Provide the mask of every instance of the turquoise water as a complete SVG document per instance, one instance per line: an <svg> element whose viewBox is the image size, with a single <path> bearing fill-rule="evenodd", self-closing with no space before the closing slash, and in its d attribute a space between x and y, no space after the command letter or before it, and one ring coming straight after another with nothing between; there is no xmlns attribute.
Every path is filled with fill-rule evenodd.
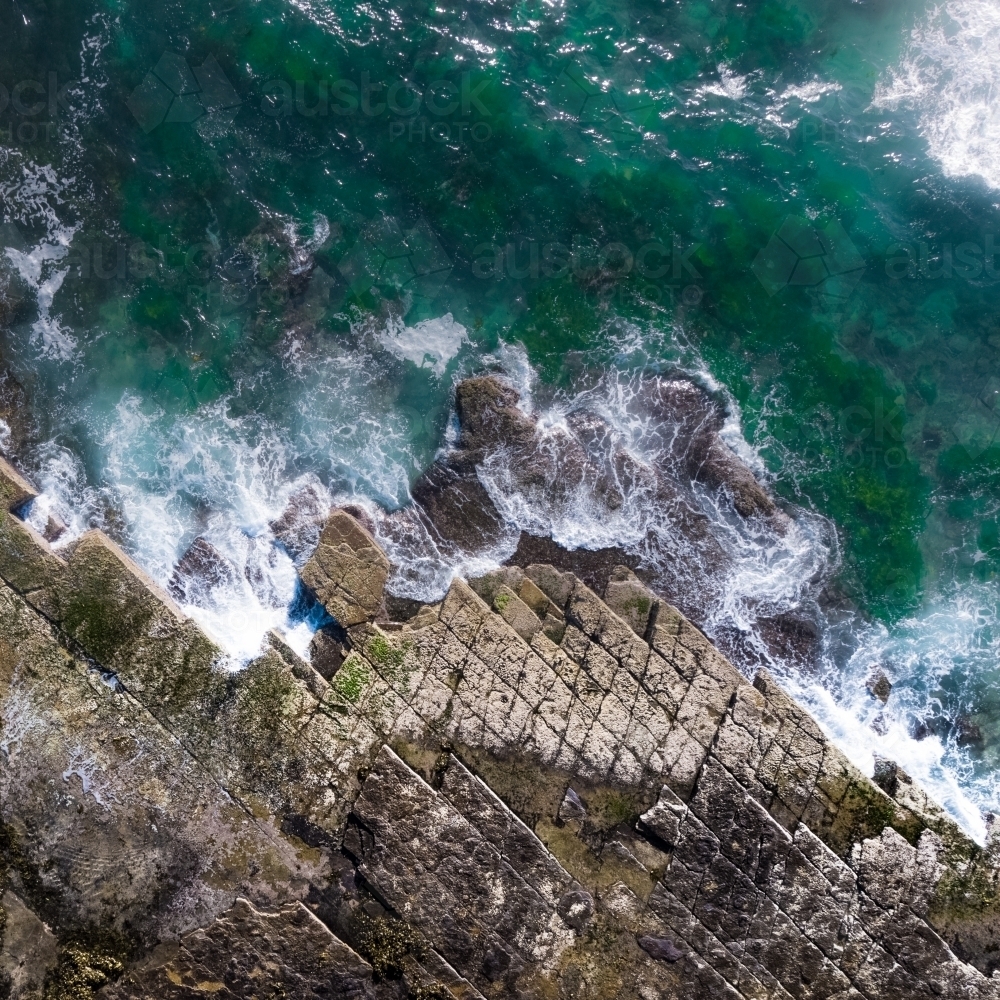
<svg viewBox="0 0 1000 1000"><path fill-rule="evenodd" d="M812 671L771 663L864 767L878 751L909 766L978 837L985 813L999 805L1000 710L995 692L1000 562L999 262L1000 112L995 97L1000 51L1000 8L986 0L922 3L723 2L352 6L326 0L113 3L19 0L0 16L0 181L8 304L0 351L30 394L32 427L18 454L46 491L33 518L55 509L75 533L103 524L162 582L196 534L207 536L258 584L190 610L241 660L252 655L267 626L287 626L296 574L266 528L294 489L311 483L329 499L359 497L386 510L406 505L409 487L448 439L454 379L493 364L506 370L544 412L559 415L585 392L628 434L621 386L641 371L683 369L729 402L728 434L795 515L796 532L775 551L747 534L731 541L739 578L705 615L707 629L754 631L753 600L790 609L835 586L841 611L824 605L824 662ZM454 568L401 546L397 589L432 599ZM616 529L570 511L546 522L551 533L578 546L613 541ZM865 694L864 679L880 665L896 686L885 710Z"/></svg>

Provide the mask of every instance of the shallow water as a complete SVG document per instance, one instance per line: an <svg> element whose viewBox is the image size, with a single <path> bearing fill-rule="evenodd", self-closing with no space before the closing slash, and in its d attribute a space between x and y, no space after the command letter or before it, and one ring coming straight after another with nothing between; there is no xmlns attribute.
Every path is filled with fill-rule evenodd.
<svg viewBox="0 0 1000 1000"><path fill-rule="evenodd" d="M757 648L760 613L819 608L824 658L812 669L770 662L864 767L878 751L908 766L978 838L999 801L1000 713L995 703L1000 497L998 282L1000 12L991 0L921 3L724 2L350 6L326 0L86 2L19 0L0 14L0 189L6 312L0 350L33 400L28 430L0 424L0 446L13 448L46 491L32 518L56 511L75 533L102 524L163 584L190 542L203 534L243 573L190 610L240 663L254 654L267 628L284 626L304 651L310 631L296 598L294 566L268 529L295 489L313 483L331 503L351 496L387 511L407 505L410 485L449 439L454 380L488 366L504 369L553 428L582 406L603 414L619 443L647 462L656 434L629 410L629 388L644 371L686 372L728 402L727 438L769 482L795 520L780 545L755 533L703 498L732 566L701 610L710 634ZM640 544L668 515L633 495L617 519L594 516L584 495L558 509L541 509L505 488L502 468L483 473L512 522L572 545ZM455 568L416 541L395 547L398 591L438 597ZM885 709L865 692L865 678L878 665L895 685Z"/></svg>

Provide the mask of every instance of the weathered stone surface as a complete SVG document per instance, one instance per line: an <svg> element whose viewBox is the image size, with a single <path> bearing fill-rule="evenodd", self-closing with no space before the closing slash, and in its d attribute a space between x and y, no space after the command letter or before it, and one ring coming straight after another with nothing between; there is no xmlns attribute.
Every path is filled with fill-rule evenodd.
<svg viewBox="0 0 1000 1000"><path fill-rule="evenodd" d="M534 975L538 966L553 968L576 935L566 918L582 926L587 905L584 897L565 899L573 880L535 838L486 788L470 789L475 780L454 759L448 766L460 775L438 795L387 748L382 750L355 803L354 814L372 838L361 837L360 871L392 906L420 931L458 971L483 991L501 979L512 992L520 979Z"/></svg>
<svg viewBox="0 0 1000 1000"><path fill-rule="evenodd" d="M233 907L207 927L188 934L165 953L102 992L106 1000L186 1000L210 995L229 1000L244 1000L264 989L263 995L298 1000L327 997L333 1000L367 1000L374 997L371 967L300 903L285 906L275 913L261 913L246 899L238 899Z"/></svg>
<svg viewBox="0 0 1000 1000"><path fill-rule="evenodd" d="M604 601L611 610L629 625L638 636L645 636L650 622L654 618L659 602L627 566L617 566L613 571L604 592Z"/></svg>
<svg viewBox="0 0 1000 1000"><path fill-rule="evenodd" d="M30 996L48 968L51 981L109 997L279 996L494 997L886 998L999 997L1000 981L988 978L1000 952L995 848L979 851L899 769L891 795L858 772L765 671L750 685L682 614L665 602L632 608L637 581L620 569L605 602L573 575L544 565L510 568L470 585L456 579L441 606L424 607L404 621L376 623L388 562L353 517L333 514L309 575L351 622L328 661L304 662L275 634L257 660L236 674L222 672L214 646L104 535L89 533L61 560L11 514L0 525L0 547L21 538L26 559L0 560L0 875L8 927L0 962L23 971L13 997ZM18 964L26 926L43 935L40 957ZM494 405L472 401L474 434L489 435ZM521 421L502 397L502 421Z"/></svg>
<svg viewBox="0 0 1000 1000"><path fill-rule="evenodd" d="M35 498L38 494L32 485L4 459L0 456L0 506L5 512L15 511L29 501Z"/></svg>
<svg viewBox="0 0 1000 1000"><path fill-rule="evenodd" d="M237 579L238 573L235 566L206 539L199 536L191 544L176 564L167 588L173 598L182 602L195 603L198 598L219 586L230 585Z"/></svg>
<svg viewBox="0 0 1000 1000"><path fill-rule="evenodd" d="M2 929L2 947L0 951L0 994L5 989L9 990L9 995L27 1000L41 1000L46 976L58 961L58 942L46 925L9 889L0 899L0 925Z"/></svg>
<svg viewBox="0 0 1000 1000"><path fill-rule="evenodd" d="M60 626L108 670L116 674L129 690L164 705L182 706L201 685L200 680L221 653L172 601L117 545L96 529L87 533L75 543L67 561L68 567L57 590L52 615Z"/></svg>
<svg viewBox="0 0 1000 1000"><path fill-rule="evenodd" d="M348 628L374 619L382 605L385 584L389 571L389 562L368 533L357 521L344 511L334 511L323 530L317 549L301 571L302 579L341 626Z"/></svg>

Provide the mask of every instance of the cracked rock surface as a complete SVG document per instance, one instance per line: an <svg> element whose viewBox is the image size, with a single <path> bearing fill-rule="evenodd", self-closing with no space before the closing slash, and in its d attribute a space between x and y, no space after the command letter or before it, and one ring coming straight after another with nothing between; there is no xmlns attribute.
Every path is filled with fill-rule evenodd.
<svg viewBox="0 0 1000 1000"><path fill-rule="evenodd" d="M443 602L389 622L383 590L390 565L364 526L344 510L332 512L300 574L339 623L335 651L318 671L274 636L259 657L236 675L225 672L218 649L104 536L94 531L58 553L12 513L30 486L0 461L0 996L52 1000L195 998L585 998L1000 998L1000 916L995 848L972 845L911 780L880 788L853 767L766 672L748 682L679 611L650 594L625 566L607 573L604 599L571 573L539 562L452 584Z"/></svg>

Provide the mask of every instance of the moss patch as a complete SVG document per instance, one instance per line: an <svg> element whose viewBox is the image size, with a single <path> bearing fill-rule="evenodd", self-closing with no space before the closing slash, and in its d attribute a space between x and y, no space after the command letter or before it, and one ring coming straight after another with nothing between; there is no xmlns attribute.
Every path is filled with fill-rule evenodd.
<svg viewBox="0 0 1000 1000"><path fill-rule="evenodd" d="M371 680L371 672L360 657L353 653L344 661L334 678L332 687L337 694L351 704L357 704L364 689Z"/></svg>
<svg viewBox="0 0 1000 1000"><path fill-rule="evenodd" d="M404 972L404 960L411 955L418 960L427 951L423 939L405 922L385 916L372 917L361 910L354 919L352 929L357 949L370 963L377 979L398 979Z"/></svg>
<svg viewBox="0 0 1000 1000"><path fill-rule="evenodd" d="M47 979L44 991L44 1000L91 1000L101 988L121 976L125 967L122 954L113 945L92 943L88 946L81 943L73 943L63 947L60 952L59 963Z"/></svg>
<svg viewBox="0 0 1000 1000"><path fill-rule="evenodd" d="M384 634L376 631L368 640L364 648L365 655L371 663L375 665L385 679L392 683L405 682L410 672L405 667L406 655L413 646L412 640L405 640L399 647L391 642Z"/></svg>
<svg viewBox="0 0 1000 1000"><path fill-rule="evenodd" d="M444 985L440 983L435 983L426 985L417 985L409 988L409 1000L454 1000L454 994Z"/></svg>

